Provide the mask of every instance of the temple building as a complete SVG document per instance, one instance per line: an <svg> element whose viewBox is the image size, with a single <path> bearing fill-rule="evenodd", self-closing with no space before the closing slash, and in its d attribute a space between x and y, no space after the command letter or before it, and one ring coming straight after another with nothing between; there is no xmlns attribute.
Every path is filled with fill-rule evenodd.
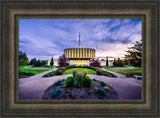
<svg viewBox="0 0 160 118"><path fill-rule="evenodd" d="M96 57L96 50L91 48L81 48L80 33L79 34L79 47L77 48L68 48L64 49L64 53L67 59L69 64L72 65L90 65L90 64Z"/></svg>
<svg viewBox="0 0 160 118"><path fill-rule="evenodd" d="M68 48L64 49L64 55L65 55L67 59L67 63L69 63L69 65L87 65L89 66L93 61L94 60L96 59L96 50L92 48L81 48L80 32L79 35L79 43L78 48ZM106 57L97 57L97 58L99 61L101 66L106 66ZM108 60L108 66L113 66L114 57L113 59L113 57L109 57ZM54 66L59 66L58 63L58 59L54 59ZM48 65L50 65L50 61L52 60L48 60L47 66Z"/></svg>

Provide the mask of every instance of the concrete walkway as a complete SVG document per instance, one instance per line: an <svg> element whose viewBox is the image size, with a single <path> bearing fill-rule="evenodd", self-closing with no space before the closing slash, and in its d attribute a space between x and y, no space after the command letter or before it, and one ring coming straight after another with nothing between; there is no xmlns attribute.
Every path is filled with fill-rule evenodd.
<svg viewBox="0 0 160 118"><path fill-rule="evenodd" d="M71 76L71 74L67 75L63 75L50 77L44 78L42 76L47 73L49 72L47 71L42 73L41 73L31 77L22 79L19 79L19 98L22 99L41 99L41 96L44 90L46 89L56 81L60 79L65 79L69 76ZM88 74L92 79L95 78L95 79L103 81L110 85L116 89L120 96L120 99L141 99L141 80L137 80L134 78L127 78L123 76L121 76L117 73L114 72L114 74L117 74L119 76L117 78L113 78L104 76L92 75Z"/></svg>

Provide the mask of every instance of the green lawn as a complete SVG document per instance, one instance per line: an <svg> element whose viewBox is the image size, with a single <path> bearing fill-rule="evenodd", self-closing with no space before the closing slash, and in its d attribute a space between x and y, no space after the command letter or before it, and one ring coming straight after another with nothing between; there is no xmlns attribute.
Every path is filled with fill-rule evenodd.
<svg viewBox="0 0 160 118"><path fill-rule="evenodd" d="M74 68L70 69L69 69L64 72L64 74L72 74L73 69L77 69L79 71L81 71L86 70L87 72L87 74L95 74L95 71L91 69L83 68Z"/></svg>
<svg viewBox="0 0 160 118"><path fill-rule="evenodd" d="M55 68L45 67L32 67L32 65L28 65L24 66L19 66L19 71L21 71L25 72L30 73L30 72L36 74L40 73L54 69Z"/></svg>
<svg viewBox="0 0 160 118"><path fill-rule="evenodd" d="M111 68L106 68L106 70L111 71L112 71L123 74L132 75L141 75L142 71L141 72L142 68L140 67L109 67Z"/></svg>

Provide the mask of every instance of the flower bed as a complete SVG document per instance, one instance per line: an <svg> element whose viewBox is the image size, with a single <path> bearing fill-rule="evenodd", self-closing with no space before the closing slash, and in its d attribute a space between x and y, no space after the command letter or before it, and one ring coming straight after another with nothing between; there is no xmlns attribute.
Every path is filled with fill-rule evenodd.
<svg viewBox="0 0 160 118"><path fill-rule="evenodd" d="M119 95L115 89L109 85L100 80L92 79L89 77L88 77L86 72L85 71L79 72L76 70L73 71L73 76L68 77L65 81L65 79L56 81L53 85L47 88L42 95L42 99L119 99Z"/></svg>

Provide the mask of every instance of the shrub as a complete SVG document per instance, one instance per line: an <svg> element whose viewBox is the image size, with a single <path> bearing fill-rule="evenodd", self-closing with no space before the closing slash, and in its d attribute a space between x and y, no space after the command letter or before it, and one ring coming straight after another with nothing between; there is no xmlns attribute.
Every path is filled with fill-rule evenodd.
<svg viewBox="0 0 160 118"><path fill-rule="evenodd" d="M94 61L93 60L92 66L100 67L100 61L99 63L98 59Z"/></svg>
<svg viewBox="0 0 160 118"><path fill-rule="evenodd" d="M78 71L79 70L75 69L72 71L73 77L73 78L76 77L76 73L78 73Z"/></svg>
<svg viewBox="0 0 160 118"><path fill-rule="evenodd" d="M102 81L98 80L99 83Z"/></svg>
<svg viewBox="0 0 160 118"><path fill-rule="evenodd" d="M29 72L30 73L22 71L21 71L20 70L19 75L27 75L32 76L36 74Z"/></svg>
<svg viewBox="0 0 160 118"><path fill-rule="evenodd" d="M58 68L61 69L63 71L67 70L66 69L66 67L60 67L62 68Z"/></svg>
<svg viewBox="0 0 160 118"><path fill-rule="evenodd" d="M99 88L97 90L96 88L96 93L102 96L105 96L106 94L104 90Z"/></svg>
<svg viewBox="0 0 160 118"><path fill-rule="evenodd" d="M102 80L100 83L101 87L105 87L106 86L106 82L105 84Z"/></svg>
<svg viewBox="0 0 160 118"><path fill-rule="evenodd" d="M110 90L111 89L107 86L105 86L104 89L105 90L109 92Z"/></svg>
<svg viewBox="0 0 160 118"><path fill-rule="evenodd" d="M36 74L30 72L28 73L27 74L27 75L32 76Z"/></svg>
<svg viewBox="0 0 160 118"><path fill-rule="evenodd" d="M66 63L67 60L64 54L63 55L59 57L58 62L58 64L60 67L67 66L67 61Z"/></svg>
<svg viewBox="0 0 160 118"><path fill-rule="evenodd" d="M61 95L62 91L62 90L63 89L59 88L57 89L52 93L52 97L58 96Z"/></svg>
<svg viewBox="0 0 160 118"><path fill-rule="evenodd" d="M70 77L67 77L66 81L65 79L65 83L66 87L72 87L73 85L73 77L71 75Z"/></svg>
<svg viewBox="0 0 160 118"><path fill-rule="evenodd" d="M78 71L79 70L75 69L72 71L73 75L73 80L74 82L73 83L74 87L78 87L79 88L83 86L83 82L84 78L87 74L87 71L78 72Z"/></svg>
<svg viewBox="0 0 160 118"><path fill-rule="evenodd" d="M55 72L55 75L63 75L63 71L61 69L57 69Z"/></svg>
<svg viewBox="0 0 160 118"><path fill-rule="evenodd" d="M97 81L94 77L93 81Z"/></svg>
<svg viewBox="0 0 160 118"><path fill-rule="evenodd" d="M85 70L81 72L82 76L83 79L87 74L87 71Z"/></svg>
<svg viewBox="0 0 160 118"><path fill-rule="evenodd" d="M53 71L51 72L50 72L44 75L43 77L49 77L53 76L54 71Z"/></svg>
<svg viewBox="0 0 160 118"><path fill-rule="evenodd" d="M96 73L98 75L103 75L103 72L101 70L97 70Z"/></svg>
<svg viewBox="0 0 160 118"><path fill-rule="evenodd" d="M104 75L107 76L112 76L109 72L105 71L104 70Z"/></svg>
<svg viewBox="0 0 160 118"><path fill-rule="evenodd" d="M41 61L39 60L35 62L34 66L36 67L40 67L41 65Z"/></svg>
<svg viewBox="0 0 160 118"><path fill-rule="evenodd" d="M76 77L73 77L74 82L74 86L79 88L83 86L82 74L79 72L77 72L75 76Z"/></svg>
<svg viewBox="0 0 160 118"><path fill-rule="evenodd" d="M83 86L86 87L91 87L93 82L93 81L89 76L85 76L83 80Z"/></svg>
<svg viewBox="0 0 160 118"><path fill-rule="evenodd" d="M60 80L59 80L55 82L54 82L52 86L56 86L61 85L64 80L64 79Z"/></svg>

